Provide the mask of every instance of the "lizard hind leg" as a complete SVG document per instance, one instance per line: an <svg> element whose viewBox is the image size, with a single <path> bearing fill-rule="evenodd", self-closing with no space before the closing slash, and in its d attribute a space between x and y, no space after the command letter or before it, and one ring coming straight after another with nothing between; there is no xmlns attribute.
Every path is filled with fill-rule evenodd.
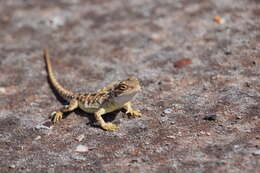
<svg viewBox="0 0 260 173"><path fill-rule="evenodd" d="M64 106L64 107L57 111L54 111L51 115L51 119L53 123L56 123L62 119L63 115L65 112L69 112L75 110L77 107L78 109L78 101L75 99L74 99L70 101L69 105Z"/></svg>
<svg viewBox="0 0 260 173"><path fill-rule="evenodd" d="M95 118L97 122L100 126L100 127L104 129L104 130L113 131L117 130L118 128L115 124L111 123L107 123L103 120L102 115L106 113L105 109L103 108L99 109L96 113L95 111Z"/></svg>

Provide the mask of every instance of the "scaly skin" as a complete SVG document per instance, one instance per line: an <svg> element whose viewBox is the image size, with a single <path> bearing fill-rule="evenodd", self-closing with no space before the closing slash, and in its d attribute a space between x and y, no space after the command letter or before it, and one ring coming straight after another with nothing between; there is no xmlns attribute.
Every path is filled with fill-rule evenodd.
<svg viewBox="0 0 260 173"><path fill-rule="evenodd" d="M88 113L93 113L98 124L105 130L113 131L117 129L116 125L112 123L107 123L103 120L102 115L122 108L126 109L126 113L132 116L137 117L141 117L142 115L140 111L132 109L131 105L131 101L136 94L141 88L139 82L135 77L131 77L125 80L120 81L112 83L103 88L98 90L94 92L90 92L82 94L78 93L74 93L64 88L59 84L54 75L51 64L49 54L47 48L44 51L44 58L46 63L48 75L51 83L57 92L65 99L69 101L69 104L51 114L52 120L54 124L61 120L65 112L70 112L78 108L79 108Z"/></svg>

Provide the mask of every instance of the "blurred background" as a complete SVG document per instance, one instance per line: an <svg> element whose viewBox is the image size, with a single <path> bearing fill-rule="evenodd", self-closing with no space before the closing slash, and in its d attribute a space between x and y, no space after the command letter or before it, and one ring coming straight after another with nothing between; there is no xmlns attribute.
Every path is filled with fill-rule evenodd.
<svg viewBox="0 0 260 173"><path fill-rule="evenodd" d="M254 0L122 0L37 0L0 0L0 172L150 172L260 172L259 156L260 76L260 0ZM79 110L72 113L58 124L54 126L49 123L48 117L51 112L61 107L64 102L56 98L48 83L42 54L43 48L48 48L51 54L53 67L58 80L64 87L75 92L86 92L98 89L114 81L124 79L130 76L136 76L141 82L143 88L134 101L134 107L140 109L144 116L137 119L129 118L121 111L106 116L106 120L118 124L119 130L115 132L107 132L95 126L91 121L92 116Z"/></svg>

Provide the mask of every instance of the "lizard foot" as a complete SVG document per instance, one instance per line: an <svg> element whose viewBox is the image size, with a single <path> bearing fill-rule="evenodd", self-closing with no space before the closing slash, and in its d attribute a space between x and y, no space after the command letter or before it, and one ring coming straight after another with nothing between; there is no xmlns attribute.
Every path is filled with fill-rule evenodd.
<svg viewBox="0 0 260 173"><path fill-rule="evenodd" d="M118 128L115 124L111 123L105 123L105 124L101 126L104 130L110 131L114 131L118 129Z"/></svg>
<svg viewBox="0 0 260 173"><path fill-rule="evenodd" d="M142 115L140 111L138 110L129 110L125 113L127 114L131 114L129 115L136 117L141 117Z"/></svg>
<svg viewBox="0 0 260 173"><path fill-rule="evenodd" d="M62 112L53 112L51 115L52 122L55 123L56 123L61 120L63 115Z"/></svg>

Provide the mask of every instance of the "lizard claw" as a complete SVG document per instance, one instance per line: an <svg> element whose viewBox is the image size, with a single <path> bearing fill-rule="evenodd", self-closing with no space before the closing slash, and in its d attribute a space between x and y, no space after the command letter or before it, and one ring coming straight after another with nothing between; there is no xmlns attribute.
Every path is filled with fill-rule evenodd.
<svg viewBox="0 0 260 173"><path fill-rule="evenodd" d="M142 115L140 111L138 110L129 110L125 113L132 115L131 116L137 117L141 117Z"/></svg>
<svg viewBox="0 0 260 173"><path fill-rule="evenodd" d="M52 112L51 117L53 123L56 123L62 119L62 112Z"/></svg>
<svg viewBox="0 0 260 173"><path fill-rule="evenodd" d="M101 127L105 130L110 131L114 131L118 129L118 128L115 124L111 123L107 123L105 124Z"/></svg>

